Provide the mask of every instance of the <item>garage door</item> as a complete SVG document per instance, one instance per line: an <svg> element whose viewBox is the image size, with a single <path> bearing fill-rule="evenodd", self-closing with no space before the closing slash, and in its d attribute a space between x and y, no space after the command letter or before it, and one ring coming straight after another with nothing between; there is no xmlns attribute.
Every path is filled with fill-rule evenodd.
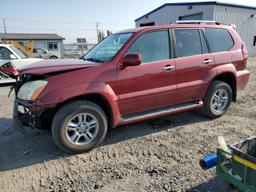
<svg viewBox="0 0 256 192"><path fill-rule="evenodd" d="M199 13L197 14L182 16L181 17L180 15L179 20L202 20L203 18L203 13Z"/></svg>

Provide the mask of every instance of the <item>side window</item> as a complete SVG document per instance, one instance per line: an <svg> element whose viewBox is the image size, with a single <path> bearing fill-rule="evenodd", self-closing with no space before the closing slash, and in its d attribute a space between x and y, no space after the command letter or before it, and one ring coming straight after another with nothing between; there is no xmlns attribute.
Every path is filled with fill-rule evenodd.
<svg viewBox="0 0 256 192"><path fill-rule="evenodd" d="M0 47L0 59L5 60L7 60L11 59L10 55L12 54L8 49L4 47Z"/></svg>
<svg viewBox="0 0 256 192"><path fill-rule="evenodd" d="M234 46L234 42L228 30L224 29L219 29L207 28L206 30L205 28L206 34L206 36L209 42L212 52L220 52L227 51Z"/></svg>
<svg viewBox="0 0 256 192"><path fill-rule="evenodd" d="M165 60L170 58L169 36L169 34L167 30L161 30L159 31L149 32L140 36L130 48L129 47L128 53L140 53L142 56L142 63L144 63L156 61Z"/></svg>
<svg viewBox="0 0 256 192"><path fill-rule="evenodd" d="M48 50L51 51L58 51L58 43L56 42L49 42L48 45Z"/></svg>
<svg viewBox="0 0 256 192"><path fill-rule="evenodd" d="M178 57L183 57L195 55L204 53L203 52L203 49L201 43L201 39L200 35L199 30L195 29L177 29L179 30L175 30L176 44L177 49L177 53Z"/></svg>

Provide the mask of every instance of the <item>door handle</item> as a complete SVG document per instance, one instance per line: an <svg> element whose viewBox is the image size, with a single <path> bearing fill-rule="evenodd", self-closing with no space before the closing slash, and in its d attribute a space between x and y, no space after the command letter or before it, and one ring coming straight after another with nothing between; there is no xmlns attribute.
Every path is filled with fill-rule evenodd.
<svg viewBox="0 0 256 192"><path fill-rule="evenodd" d="M203 62L203 64L208 64L212 62L212 60L210 59L205 59Z"/></svg>
<svg viewBox="0 0 256 192"><path fill-rule="evenodd" d="M176 68L174 67L176 66L171 65L167 65L161 70L166 71L170 71Z"/></svg>

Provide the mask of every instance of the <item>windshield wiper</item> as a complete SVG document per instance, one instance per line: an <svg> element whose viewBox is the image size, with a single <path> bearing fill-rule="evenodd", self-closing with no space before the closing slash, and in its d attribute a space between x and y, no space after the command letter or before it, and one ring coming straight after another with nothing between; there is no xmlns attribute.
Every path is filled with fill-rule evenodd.
<svg viewBox="0 0 256 192"><path fill-rule="evenodd" d="M99 59L93 58L86 58L83 60L94 62L100 63L104 63L105 62Z"/></svg>

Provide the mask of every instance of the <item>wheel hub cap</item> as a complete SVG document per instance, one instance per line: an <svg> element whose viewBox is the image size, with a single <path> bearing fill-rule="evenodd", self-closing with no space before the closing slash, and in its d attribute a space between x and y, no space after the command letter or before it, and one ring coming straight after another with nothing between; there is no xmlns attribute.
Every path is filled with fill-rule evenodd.
<svg viewBox="0 0 256 192"><path fill-rule="evenodd" d="M93 115L89 113L79 113L70 119L66 126L66 136L69 141L70 142L74 145L85 145L91 142L97 135L99 128L99 123L96 117Z"/></svg>
<svg viewBox="0 0 256 192"><path fill-rule="evenodd" d="M216 90L212 97L211 102L211 107L212 111L214 111L216 113L222 113L225 109L228 103L228 94L226 90L224 89L220 89Z"/></svg>

